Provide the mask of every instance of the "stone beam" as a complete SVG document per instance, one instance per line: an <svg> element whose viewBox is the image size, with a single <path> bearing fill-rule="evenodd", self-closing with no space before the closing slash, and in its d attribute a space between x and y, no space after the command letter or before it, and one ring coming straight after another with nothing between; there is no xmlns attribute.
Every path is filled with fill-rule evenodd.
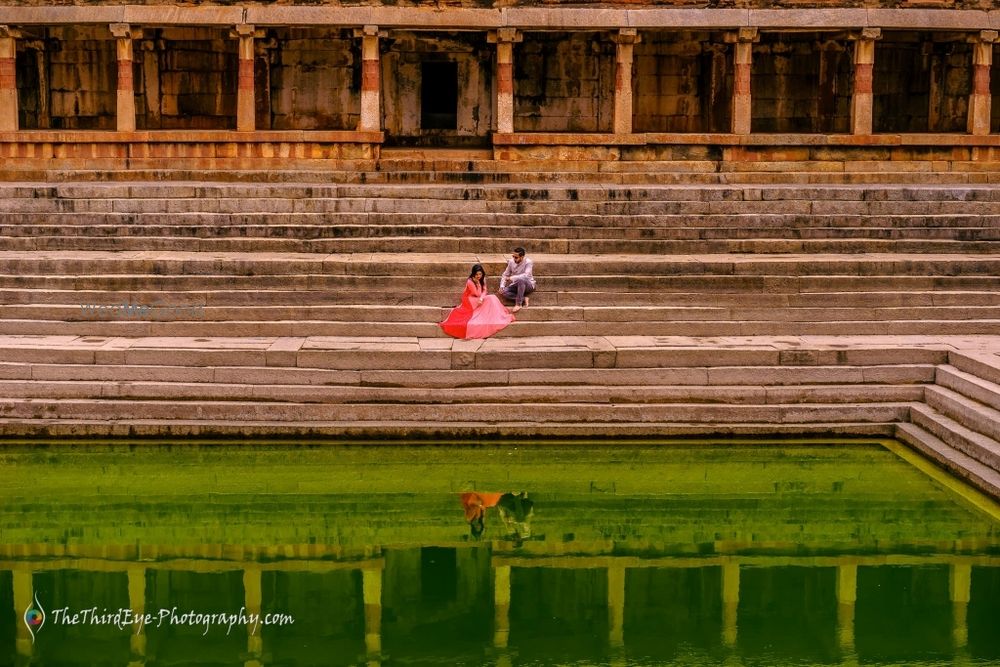
<svg viewBox="0 0 1000 667"><path fill-rule="evenodd" d="M621 29L612 38L616 45L613 131L617 134L628 134L632 132L633 102L632 74L634 55L634 45L640 42L641 38L635 29Z"/></svg>
<svg viewBox="0 0 1000 667"><path fill-rule="evenodd" d="M975 135L989 135L991 130L991 105L990 74L993 61L993 50L994 44L998 39L998 30L984 30L972 39L973 47L973 87L970 99L968 113L968 133Z"/></svg>
<svg viewBox="0 0 1000 667"><path fill-rule="evenodd" d="M881 30L874 28L865 28L856 38L854 48L854 78L851 109L851 120L852 134L859 135L871 135L873 131L873 79L875 48L875 41L881 38Z"/></svg>
<svg viewBox="0 0 1000 667"><path fill-rule="evenodd" d="M19 35L16 31L5 25L0 25L0 131L16 131L18 127L18 103L16 81L16 40Z"/></svg>

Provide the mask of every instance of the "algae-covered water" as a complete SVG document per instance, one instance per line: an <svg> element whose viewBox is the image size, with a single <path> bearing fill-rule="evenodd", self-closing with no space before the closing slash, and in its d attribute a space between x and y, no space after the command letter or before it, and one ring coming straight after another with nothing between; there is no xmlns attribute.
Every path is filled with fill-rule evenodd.
<svg viewBox="0 0 1000 667"><path fill-rule="evenodd" d="M1000 665L1000 508L893 442L728 443L438 445L148 444L138 446L55 443L7 444L0 451L0 665L540 665Z"/></svg>

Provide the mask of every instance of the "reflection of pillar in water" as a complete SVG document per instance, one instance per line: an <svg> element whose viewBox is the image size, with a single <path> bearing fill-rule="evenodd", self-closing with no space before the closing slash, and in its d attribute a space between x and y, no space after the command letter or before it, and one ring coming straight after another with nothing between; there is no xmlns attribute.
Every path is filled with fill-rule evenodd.
<svg viewBox="0 0 1000 667"><path fill-rule="evenodd" d="M382 589L383 570L379 568L367 568L362 570L363 597L365 620L365 642L367 655L372 658L381 654Z"/></svg>
<svg viewBox="0 0 1000 667"><path fill-rule="evenodd" d="M142 567L129 567L128 572L128 587L130 608L136 616L145 615L145 597L146 569ZM146 652L146 629L143 624L130 629L130 645L132 660L130 667L144 664Z"/></svg>
<svg viewBox="0 0 1000 667"><path fill-rule="evenodd" d="M727 562L722 565L723 626L722 637L724 646L735 647L737 639L737 618L740 590L740 580L739 563Z"/></svg>
<svg viewBox="0 0 1000 667"><path fill-rule="evenodd" d="M971 564L951 564L949 575L949 587L950 597L953 607L953 641L956 648L964 648L968 642L967 612L971 594Z"/></svg>
<svg viewBox="0 0 1000 667"><path fill-rule="evenodd" d="M839 646L845 654L852 654L855 648L854 627L855 610L857 598L857 564L844 564L837 567L836 589L838 608L838 618L837 633Z"/></svg>
<svg viewBox="0 0 1000 667"><path fill-rule="evenodd" d="M494 647L500 649L507 648L510 630L509 621L509 615L511 596L511 566L495 566L494 571L494 601L495 609L494 632Z"/></svg>
<svg viewBox="0 0 1000 667"><path fill-rule="evenodd" d="M609 634L609 642L612 647L620 647L624 645L623 634L625 599L625 568L621 566L610 566L607 570L608 602Z"/></svg>
<svg viewBox="0 0 1000 667"><path fill-rule="evenodd" d="M262 580L260 567L248 567L244 570L243 577L245 596L245 604L247 616L260 615L262 606ZM254 634L255 627L250 625L247 629L247 651L249 659L244 663L245 667L259 667L263 649L262 627L257 627Z"/></svg>
<svg viewBox="0 0 1000 667"><path fill-rule="evenodd" d="M19 656L32 657L33 645L31 633L23 620L26 610L34 606L32 572L21 570L13 570L13 595L16 623L16 632L15 636L16 652Z"/></svg>

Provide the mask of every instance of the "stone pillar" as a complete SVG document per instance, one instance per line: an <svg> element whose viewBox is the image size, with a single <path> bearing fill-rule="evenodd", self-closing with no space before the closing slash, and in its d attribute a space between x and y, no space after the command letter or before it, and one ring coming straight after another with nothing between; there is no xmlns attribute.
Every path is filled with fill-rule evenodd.
<svg viewBox="0 0 1000 667"><path fill-rule="evenodd" d="M522 41L523 35L513 28L502 28L489 35L489 41L497 43L496 86L497 106L496 132L501 133L512 133L514 129L514 102L513 47L514 43Z"/></svg>
<svg viewBox="0 0 1000 667"><path fill-rule="evenodd" d="M873 131L873 74L875 50L875 41L881 37L881 28L865 28L855 41L854 54L854 79L851 109L851 121L852 135L870 135Z"/></svg>
<svg viewBox="0 0 1000 667"><path fill-rule="evenodd" d="M989 135L991 130L991 106L990 73L993 60L993 46L998 38L998 30L983 30L972 40L973 46L973 87L969 104L968 115L968 133L975 135Z"/></svg>
<svg viewBox="0 0 1000 667"><path fill-rule="evenodd" d="M238 54L239 65L237 105L237 131L244 132L251 132L256 129L255 118L255 86L254 63L255 50L254 41L256 35L255 26L246 24L237 24L232 35L239 40Z"/></svg>
<svg viewBox="0 0 1000 667"><path fill-rule="evenodd" d="M508 645L510 629L509 618L511 595L511 566L495 566L494 571L494 593L495 609L494 632L494 647L498 649L506 649Z"/></svg>
<svg viewBox="0 0 1000 667"><path fill-rule="evenodd" d="M135 30L128 24L111 24L109 28L116 41L117 63L117 130L121 132L133 132L136 128L136 115L133 67L133 40L142 38L141 29Z"/></svg>
<svg viewBox="0 0 1000 667"><path fill-rule="evenodd" d="M857 598L857 564L844 564L837 567L836 590L838 609L838 624L837 628L838 642L842 651L846 654L853 654L855 649L854 630L855 609Z"/></svg>
<svg viewBox="0 0 1000 667"><path fill-rule="evenodd" d="M16 55L16 39L19 35L16 31L4 25L0 25L0 131L16 131L18 127L18 104L15 61Z"/></svg>
<svg viewBox="0 0 1000 667"><path fill-rule="evenodd" d="M382 586L383 570L379 568L362 569L363 597L365 620L365 638L366 652L370 660L381 655Z"/></svg>
<svg viewBox="0 0 1000 667"><path fill-rule="evenodd" d="M254 614L260 616L262 609L262 572L260 568L255 566L248 566L244 569L243 578L246 613L248 617ZM259 667L261 663L261 657L263 653L263 640L261 628L257 627L254 633L254 626L248 626L247 631L247 650L248 658L244 663L245 667Z"/></svg>
<svg viewBox="0 0 1000 667"><path fill-rule="evenodd" d="M30 658L33 652L33 642L32 635L24 621L24 615L27 610L35 605L33 594L33 576L31 571L25 570L14 570L12 574L13 582L13 599L15 614L15 651L18 656Z"/></svg>
<svg viewBox="0 0 1000 667"><path fill-rule="evenodd" d="M367 25L360 29L355 29L354 34L362 39L361 96L361 113L358 127L358 131L382 131L381 97L381 67L379 43L379 38L387 35L386 31L379 31L376 25Z"/></svg>
<svg viewBox="0 0 1000 667"><path fill-rule="evenodd" d="M965 648L968 643L967 611L971 595L971 565L967 564L951 564L949 575L949 587L950 597L953 607L953 639L955 648L960 649Z"/></svg>
<svg viewBox="0 0 1000 667"><path fill-rule="evenodd" d="M737 622L740 588L740 578L739 563L725 562L722 567L723 626L723 644L730 648L735 647L737 640Z"/></svg>
<svg viewBox="0 0 1000 667"><path fill-rule="evenodd" d="M609 645L614 648L621 648L624 644L624 633L625 587L626 571L623 566L610 566L607 570L608 602L609 634Z"/></svg>
<svg viewBox="0 0 1000 667"><path fill-rule="evenodd" d="M128 580L129 604L132 611L136 617L145 613L146 568L142 567L130 567L127 572ZM129 666L146 664L146 628L144 624L130 629L130 643L131 659Z"/></svg>
<svg viewBox="0 0 1000 667"><path fill-rule="evenodd" d="M636 29L620 29L618 33L614 35L613 40L616 44L616 67L615 80L613 130L615 134L628 134L632 132L633 126L633 99L632 76L634 53L634 45L640 42L641 38L637 33Z"/></svg>
<svg viewBox="0 0 1000 667"><path fill-rule="evenodd" d="M736 35L734 55L734 81L732 123L732 134L747 135L751 133L752 108L751 103L751 71L753 43L759 40L757 28L740 28Z"/></svg>

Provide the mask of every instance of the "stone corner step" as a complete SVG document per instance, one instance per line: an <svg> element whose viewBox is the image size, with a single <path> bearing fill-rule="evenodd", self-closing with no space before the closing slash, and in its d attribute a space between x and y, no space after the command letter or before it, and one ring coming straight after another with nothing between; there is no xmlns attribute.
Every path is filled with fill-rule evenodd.
<svg viewBox="0 0 1000 667"><path fill-rule="evenodd" d="M995 354L951 351L949 355L949 363L959 370L995 384L1000 385L1000 355Z"/></svg>
<svg viewBox="0 0 1000 667"><path fill-rule="evenodd" d="M895 426L897 439L905 443L950 472L967 481L973 486L995 498L1000 498L1000 472L959 451L918 425L911 423L902 423Z"/></svg>
<svg viewBox="0 0 1000 667"><path fill-rule="evenodd" d="M1000 471L1000 443L963 425L949 416L928 405L918 404L911 407L910 418L912 423L929 432L956 450L974 459L996 471Z"/></svg>
<svg viewBox="0 0 1000 667"><path fill-rule="evenodd" d="M966 372L950 365L942 365L937 368L935 381L940 386L947 388L996 410L1000 410L1000 384L984 379L973 373Z"/></svg>
<svg viewBox="0 0 1000 667"><path fill-rule="evenodd" d="M944 386L932 385L925 388L925 400L928 405L933 408L973 430L994 440L1000 440L1000 411L977 401Z"/></svg>

